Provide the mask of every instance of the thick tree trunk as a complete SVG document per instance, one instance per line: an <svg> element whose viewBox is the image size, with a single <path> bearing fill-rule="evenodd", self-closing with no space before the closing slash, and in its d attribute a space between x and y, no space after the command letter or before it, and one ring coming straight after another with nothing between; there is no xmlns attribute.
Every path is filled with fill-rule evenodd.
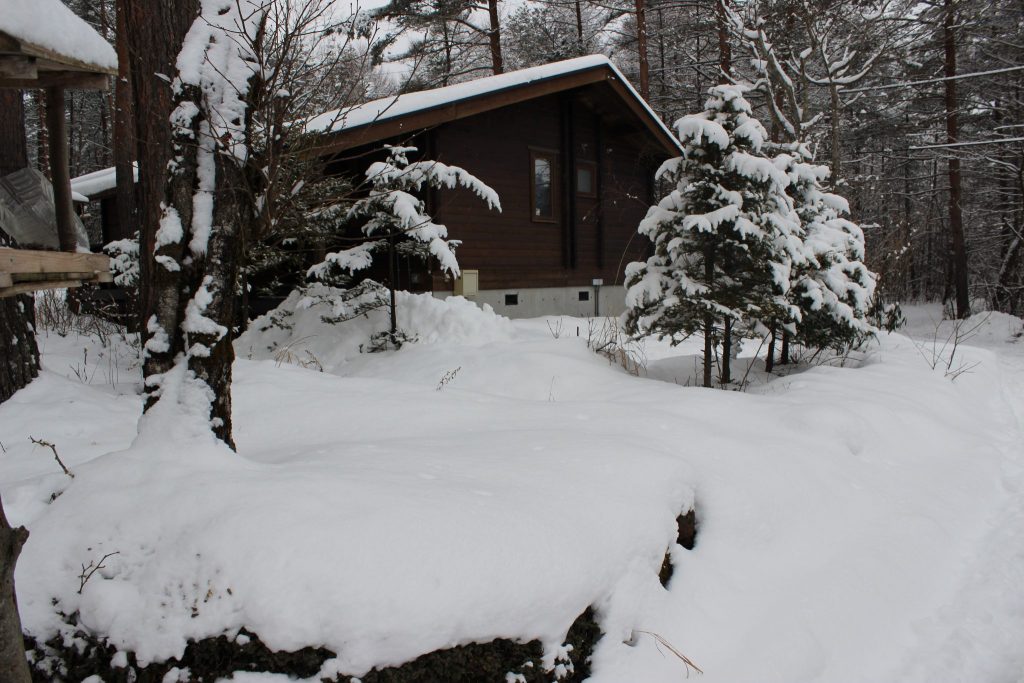
<svg viewBox="0 0 1024 683"><path fill-rule="evenodd" d="M33 298L28 295L0 298L0 404L35 378L39 371L39 353L33 329L34 317ZM11 89L0 89L0 177L28 166L23 96L20 91ZM7 246L6 235L0 231L0 245Z"/></svg>
<svg viewBox="0 0 1024 683"><path fill-rule="evenodd" d="M77 248L77 237L75 229L71 196L70 178L69 144L65 116L65 100L63 87L48 87L46 92L47 110L46 122L50 140L50 153L51 181L53 189L58 238L61 251L74 252Z"/></svg>
<svg viewBox="0 0 1024 683"><path fill-rule="evenodd" d="M504 73L501 47L499 13L498 12L498 0L488 0L488 9L490 25L490 29L488 35L492 60L492 70L495 75Z"/></svg>
<svg viewBox="0 0 1024 683"><path fill-rule="evenodd" d="M960 161L955 150L951 150L948 162L949 196L949 210L954 293L957 319L963 319L970 315L967 254L962 212L962 182ZM945 13L943 27L943 37L945 56L944 64L945 84L945 112L948 143L955 143L958 139L958 101L955 76L956 72L955 8L953 0L945 0Z"/></svg>
<svg viewBox="0 0 1024 683"><path fill-rule="evenodd" d="M31 678L25 654L24 643L15 590L14 573L17 559L24 544L28 537L28 531L23 527L13 528L9 525L0 500L0 681L7 683L31 683Z"/></svg>
<svg viewBox="0 0 1024 683"><path fill-rule="evenodd" d="M22 527L11 529L0 501L0 681L14 683L29 683L31 679L26 659L14 583L14 573L17 557L29 533ZM37 376L39 369L39 354L33 330L33 299L29 296L0 298L0 400L1 404ZM19 170L28 164L24 119L23 94L17 90L3 88L0 92L0 176ZM5 241L0 232L0 243Z"/></svg>
<svg viewBox="0 0 1024 683"><path fill-rule="evenodd" d="M133 99L135 141L138 151L139 172L137 218L140 234L140 256L153 254L154 239L160 218L160 205L164 198L167 165L172 155L171 134L169 119L172 108L172 94L167 75L176 73L175 62L183 39L198 11L199 0L178 0L174 2L159 0L118 0L119 8L124 15ZM143 321L148 320L155 308L152 293L152 258L140 258L139 305Z"/></svg>
<svg viewBox="0 0 1024 683"><path fill-rule="evenodd" d="M769 373L773 372L775 361L776 333L774 327L770 334L767 351L765 366L765 371Z"/></svg>

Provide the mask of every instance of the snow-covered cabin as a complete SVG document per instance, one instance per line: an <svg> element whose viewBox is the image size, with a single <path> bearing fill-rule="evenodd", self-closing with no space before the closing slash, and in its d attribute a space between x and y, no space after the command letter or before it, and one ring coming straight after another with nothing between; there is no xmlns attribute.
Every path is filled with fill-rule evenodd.
<svg viewBox="0 0 1024 683"><path fill-rule="evenodd" d="M359 177L385 143L416 146L425 157L464 168L499 192L503 212L492 211L465 189L428 194L428 212L447 227L451 238L462 242L457 256L465 276L459 281L447 280L435 266L405 257L399 265L398 288L444 296L457 292L513 318L560 313L578 315L617 314L624 308L623 270L629 262L646 257L647 241L637 238L637 226L654 200L654 172L665 159L682 154L677 140L608 58L592 55L425 91L380 99L344 110L327 112L306 122L307 130L321 135L328 172ZM73 190L100 203L105 242L131 236L116 223L113 168L73 180Z"/></svg>
<svg viewBox="0 0 1024 683"><path fill-rule="evenodd" d="M462 241L457 257L466 275L460 283L445 279L439 271L411 258L400 264L399 287L413 291L431 291L438 297L460 292L513 318L558 313L585 315L619 313L624 307L623 271L627 263L645 256L646 242L635 237L638 224L653 201L653 174L663 160L682 154L675 138L607 57L592 55L430 90L381 99L341 111L328 112L308 122L309 129L325 134L324 154L337 159L328 165L329 172L362 174L368 163L366 154L386 143L416 146L426 157L464 168L499 192L503 212L492 212L466 190L445 191L428 196L428 210L436 221L447 225L450 237Z"/></svg>

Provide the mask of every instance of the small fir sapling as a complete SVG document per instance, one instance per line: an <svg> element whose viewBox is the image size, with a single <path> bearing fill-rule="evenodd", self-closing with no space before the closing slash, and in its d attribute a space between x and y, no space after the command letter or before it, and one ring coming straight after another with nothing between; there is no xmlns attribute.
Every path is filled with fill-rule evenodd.
<svg viewBox="0 0 1024 683"><path fill-rule="evenodd" d="M397 255L403 254L435 259L445 274L455 277L461 272L454 252L459 242L448 239L447 228L428 215L425 202L414 194L426 188L444 189L465 188L480 198L490 209L501 210L499 198L495 191L476 177L461 168L430 160L409 161L409 156L418 150L413 147L386 146L388 155L385 161L375 162L366 170L367 196L354 202L344 213L336 206L340 224L357 225L365 240L351 248L328 254L325 260L309 269L308 278L339 284L350 282L353 274L369 268L378 254L385 254L389 268L387 305L390 312L390 342L394 347L400 344L395 307L395 272ZM365 281L353 289L323 291L307 304L324 303L331 305L336 320L348 319L383 304L384 290L375 283Z"/></svg>
<svg viewBox="0 0 1024 683"><path fill-rule="evenodd" d="M720 382L731 382L729 362L735 337L766 333L770 325L792 326L800 313L788 298L792 266L803 259L799 219L785 190L789 179L761 151L768 134L752 114L741 85L721 85L711 88L704 112L679 119L674 126L685 150L683 156L665 162L656 176L673 187L656 206L650 208L638 231L654 243L655 253L645 262L633 262L626 269L626 330L634 336L655 335L675 343L699 331L705 334L703 385L712 386L712 367L719 343L723 347Z"/></svg>

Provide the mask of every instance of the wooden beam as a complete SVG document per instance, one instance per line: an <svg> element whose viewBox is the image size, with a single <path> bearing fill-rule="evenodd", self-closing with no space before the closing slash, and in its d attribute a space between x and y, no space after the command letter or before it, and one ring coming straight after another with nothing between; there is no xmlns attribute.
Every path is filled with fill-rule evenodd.
<svg viewBox="0 0 1024 683"><path fill-rule="evenodd" d="M0 247L0 273L18 274L43 273L53 274L60 273L87 273L94 274L110 271L110 260L108 256L101 254L34 250L17 249Z"/></svg>
<svg viewBox="0 0 1024 683"><path fill-rule="evenodd" d="M105 90L109 88L109 78L105 74L74 71L38 71L38 77L33 79L15 78L6 78L0 75L0 88L32 89L58 87L68 89Z"/></svg>
<svg viewBox="0 0 1024 683"><path fill-rule="evenodd" d="M35 58L13 55L0 55L0 78L19 79L36 79L38 76Z"/></svg>
<svg viewBox="0 0 1024 683"><path fill-rule="evenodd" d="M69 144L65 121L65 104L63 88L51 87L46 90L47 111L46 116L46 125L48 130L50 149L51 175L55 204L58 239L62 251L73 252L78 248L75 227L70 182L69 155Z"/></svg>
<svg viewBox="0 0 1024 683"><path fill-rule="evenodd" d="M67 281L54 281L34 282L18 283L6 288L0 288L0 298L2 298L39 291L55 289L59 289L76 288L81 286L82 282L78 280L69 280Z"/></svg>

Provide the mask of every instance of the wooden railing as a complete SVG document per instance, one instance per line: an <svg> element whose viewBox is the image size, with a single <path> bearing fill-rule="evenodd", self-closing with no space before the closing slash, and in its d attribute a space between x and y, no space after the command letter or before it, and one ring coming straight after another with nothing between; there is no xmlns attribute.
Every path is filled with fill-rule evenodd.
<svg viewBox="0 0 1024 683"><path fill-rule="evenodd" d="M0 248L0 298L42 290L77 287L87 283L112 282L109 257L102 254L31 250Z"/></svg>

